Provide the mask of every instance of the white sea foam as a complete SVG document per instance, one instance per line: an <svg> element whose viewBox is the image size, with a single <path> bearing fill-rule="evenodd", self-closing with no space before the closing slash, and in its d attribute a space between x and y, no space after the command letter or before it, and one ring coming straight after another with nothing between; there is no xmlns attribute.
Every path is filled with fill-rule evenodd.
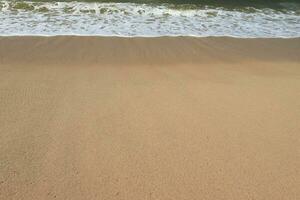
<svg viewBox="0 0 300 200"><path fill-rule="evenodd" d="M257 9L251 8L240 10L206 7L184 8L175 8L167 4L161 5L140 4L128 3L98 3L76 2L28 2L24 3L7 1L0 1L0 35L91 35L114 36L147 36L151 37L160 36L178 36L182 35L203 36L223 36L246 37L300 37L300 13L293 11L278 11L270 9Z"/></svg>

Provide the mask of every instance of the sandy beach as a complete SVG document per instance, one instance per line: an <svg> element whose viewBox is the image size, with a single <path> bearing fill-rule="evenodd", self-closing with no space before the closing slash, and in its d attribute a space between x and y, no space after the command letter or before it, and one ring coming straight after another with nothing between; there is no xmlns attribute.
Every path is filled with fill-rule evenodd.
<svg viewBox="0 0 300 200"><path fill-rule="evenodd" d="M134 38L61 36L57 37L0 37L0 200L43 199L78 199L167 200L171 199L190 200L208 199L247 200L295 200L300 198L300 39L237 39L224 37L193 38L189 37Z"/></svg>

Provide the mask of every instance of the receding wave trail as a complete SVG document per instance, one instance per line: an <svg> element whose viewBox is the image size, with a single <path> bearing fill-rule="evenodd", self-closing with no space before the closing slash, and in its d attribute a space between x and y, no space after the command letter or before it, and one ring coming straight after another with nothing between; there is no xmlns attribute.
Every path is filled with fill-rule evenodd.
<svg viewBox="0 0 300 200"><path fill-rule="evenodd" d="M113 36L146 36L150 37L161 36L223 36L246 37L300 37L300 12L295 9L282 9L245 7L233 8L228 8L212 6L202 6L190 4L172 4L166 3L162 4L124 3L82 2L65 1L61 2L49 1L0 1L0 35L90 35Z"/></svg>

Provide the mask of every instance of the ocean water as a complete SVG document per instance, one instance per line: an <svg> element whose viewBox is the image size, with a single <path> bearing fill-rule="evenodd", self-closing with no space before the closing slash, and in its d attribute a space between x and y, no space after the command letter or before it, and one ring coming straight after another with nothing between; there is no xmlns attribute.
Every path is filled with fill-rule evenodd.
<svg viewBox="0 0 300 200"><path fill-rule="evenodd" d="M60 1L40 0L24 1L0 0L0 35L85 35L118 36L132 37L137 36L153 37L160 36L229 36L247 38L300 37L300 1L294 0L285 1L269 0L224 0L222 1L214 0L132 0L124 1L120 0L104 1L83 0L75 1Z"/></svg>

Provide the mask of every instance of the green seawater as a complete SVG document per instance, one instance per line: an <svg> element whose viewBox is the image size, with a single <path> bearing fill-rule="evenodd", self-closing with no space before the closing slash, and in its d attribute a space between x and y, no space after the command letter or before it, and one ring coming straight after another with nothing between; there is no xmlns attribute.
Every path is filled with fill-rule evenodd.
<svg viewBox="0 0 300 200"><path fill-rule="evenodd" d="M0 35L47 35L68 34L91 35L110 35L133 36L189 35L196 36L218 36L253 37L300 37L300 0L60 0L56 1L50 0L0 0Z"/></svg>
<svg viewBox="0 0 300 200"><path fill-rule="evenodd" d="M201 5L212 6L233 7L246 6L257 7L278 8L284 7L284 5L288 5L293 6L293 4L297 4L300 3L300 0L60 0L56 1L52 0L29 0L32 2L70 2L74 1L81 2L104 2L125 3L131 3L152 4L162 4L166 3L175 4L181 5L179 4ZM20 2L25 2L21 0ZM14 0L17 1L19 0Z"/></svg>
<svg viewBox="0 0 300 200"><path fill-rule="evenodd" d="M144 4L149 5L158 6L162 5L170 7L172 9L184 10L201 8L206 7L218 7L229 10L238 10L248 12L252 10L248 8L263 9L268 8L279 11L293 11L300 14L300 0L60 0L56 1L52 0L9 0L13 4L12 8L17 9L29 10L33 10L32 3L36 3L49 2L53 3L56 2L86 2L109 3L127 3ZM39 11L45 12L48 10L42 9ZM1 3L0 6L1 9Z"/></svg>

